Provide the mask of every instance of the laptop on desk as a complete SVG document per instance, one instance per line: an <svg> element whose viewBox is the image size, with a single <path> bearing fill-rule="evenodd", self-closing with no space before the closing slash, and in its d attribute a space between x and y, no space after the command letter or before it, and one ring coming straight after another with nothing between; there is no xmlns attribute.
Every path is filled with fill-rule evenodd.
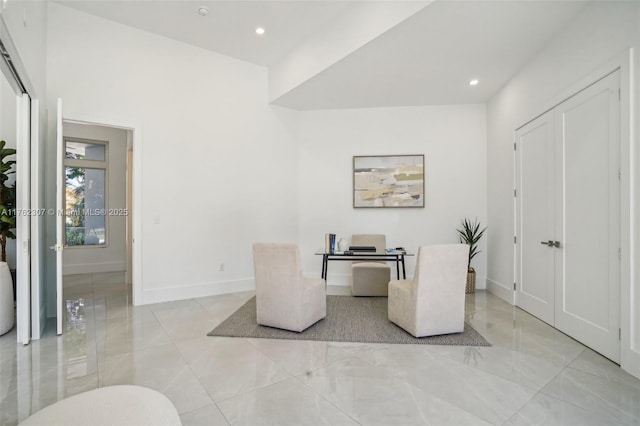
<svg viewBox="0 0 640 426"><path fill-rule="evenodd" d="M374 246L350 246L349 249L349 251L356 252L374 252L376 251L376 247Z"/></svg>

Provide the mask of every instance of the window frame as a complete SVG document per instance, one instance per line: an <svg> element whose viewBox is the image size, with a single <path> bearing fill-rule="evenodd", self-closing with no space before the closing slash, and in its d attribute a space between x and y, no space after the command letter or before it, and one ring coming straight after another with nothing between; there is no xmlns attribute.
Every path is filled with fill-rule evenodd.
<svg viewBox="0 0 640 426"><path fill-rule="evenodd" d="M109 189L109 141L97 140L83 138L63 136L63 179L65 182L65 187L63 203L65 207L64 212L64 233L64 245L65 249L93 249L108 248L110 244L109 233L109 217L108 213ZM105 174L104 181L104 205L105 213L104 217L105 239L105 244L77 245L67 245L67 212L66 208L67 204L66 191L66 171L68 167L90 169L97 169L104 170ZM97 160L77 159L66 158L66 150L68 142L73 142L97 145L103 145L105 149L104 161Z"/></svg>

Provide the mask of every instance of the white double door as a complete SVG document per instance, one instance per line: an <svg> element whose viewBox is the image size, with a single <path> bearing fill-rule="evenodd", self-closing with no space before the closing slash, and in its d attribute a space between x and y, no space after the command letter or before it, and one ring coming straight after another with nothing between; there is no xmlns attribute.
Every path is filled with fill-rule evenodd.
<svg viewBox="0 0 640 426"><path fill-rule="evenodd" d="M516 131L516 302L518 306L616 362L620 362L620 141L619 72L615 71Z"/></svg>

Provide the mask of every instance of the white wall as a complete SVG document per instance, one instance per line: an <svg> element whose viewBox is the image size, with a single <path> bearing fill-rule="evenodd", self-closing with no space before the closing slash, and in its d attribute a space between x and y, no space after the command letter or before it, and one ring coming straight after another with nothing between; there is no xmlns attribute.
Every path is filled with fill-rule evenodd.
<svg viewBox="0 0 640 426"><path fill-rule="evenodd" d="M357 233L386 233L388 247L403 246L414 253L420 245L458 242L456 230L464 217L477 218L486 225L486 121L484 105L462 105L457 106L408 107L305 112L300 114L298 133L300 147L298 188L300 192L299 217L299 236L305 274L320 276L321 260L313 252L324 247L324 233L336 233L339 239ZM354 209L352 201L352 156L357 155L380 155L425 154L425 208L381 209ZM328 285L349 285L349 269L347 263L331 262L329 272ZM484 238L479 246L482 251L471 264L477 269L477 288L484 288L485 266ZM415 260L409 258L407 276L413 275Z"/></svg>
<svg viewBox="0 0 640 426"><path fill-rule="evenodd" d="M115 214L107 216L107 246L87 246L69 247L63 251L64 274L72 274L96 272L121 271L126 270L126 215ZM113 210L117 211L126 209L126 166L127 130L109 127L68 123L64 123L64 136L108 142L108 167L107 210Z"/></svg>
<svg viewBox="0 0 640 426"><path fill-rule="evenodd" d="M640 45L640 2L595 2L587 6L575 20L544 49L488 103L487 115L488 141L487 177L488 181L488 219L489 223L487 272L488 288L508 300L512 301L513 266L513 133L515 129L542 112L580 81L628 52L629 47L636 48L635 78L636 92L631 94L637 108L639 99L637 87L639 80L637 59ZM627 336L627 348L623 347L623 367L640 376L640 330L638 319L632 315L622 325L622 333ZM636 275L632 286L637 299L631 302L633 312L640 312L640 277L637 272L637 256L623 253L629 258ZM636 227L635 240L637 248L640 216L627 211ZM634 339L636 343L634 367L629 363L631 346L629 342ZM636 151L640 145L637 131L631 143ZM637 174L634 180L636 198L640 184ZM623 312L630 301L622 296ZM630 282L622 282L623 290L630 290ZM639 118L636 111L634 118L637 130ZM630 202L630 193L622 195Z"/></svg>
<svg viewBox="0 0 640 426"><path fill-rule="evenodd" d="M252 287L253 283L251 244L256 240L297 240L297 148L288 123L291 113L267 105L267 69L98 18L54 4L49 4L48 53L48 99L63 98L65 119L85 119L100 124L135 123L134 161L140 165L138 180L134 180L142 199L137 199L141 230L135 244L141 245L142 257L138 264L142 269L141 298L136 304L187 298Z"/></svg>
<svg viewBox="0 0 640 426"><path fill-rule="evenodd" d="M46 33L46 3L42 0L23 1L19 0L7 0L0 8L0 12L3 25L9 33L12 42L11 47L16 47L16 53L10 50L9 52L17 66L21 78L27 87L32 98L44 99L46 88L46 45L45 41Z"/></svg>

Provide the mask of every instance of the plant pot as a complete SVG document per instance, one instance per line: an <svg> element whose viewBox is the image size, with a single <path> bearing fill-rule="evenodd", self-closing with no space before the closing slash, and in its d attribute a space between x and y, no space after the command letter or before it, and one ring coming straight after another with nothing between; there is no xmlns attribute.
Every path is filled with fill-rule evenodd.
<svg viewBox="0 0 640 426"><path fill-rule="evenodd" d="M17 271L16 269L10 269L10 273L12 278L14 302L16 301L16 295Z"/></svg>
<svg viewBox="0 0 640 426"><path fill-rule="evenodd" d="M468 271L466 284L465 293L467 294L474 293L475 289L475 278L476 276L475 271L473 268L469 268Z"/></svg>
<svg viewBox="0 0 640 426"><path fill-rule="evenodd" d="M0 336L10 331L13 327L15 323L15 306L12 293L13 291L13 287L9 268L5 262L0 262Z"/></svg>

